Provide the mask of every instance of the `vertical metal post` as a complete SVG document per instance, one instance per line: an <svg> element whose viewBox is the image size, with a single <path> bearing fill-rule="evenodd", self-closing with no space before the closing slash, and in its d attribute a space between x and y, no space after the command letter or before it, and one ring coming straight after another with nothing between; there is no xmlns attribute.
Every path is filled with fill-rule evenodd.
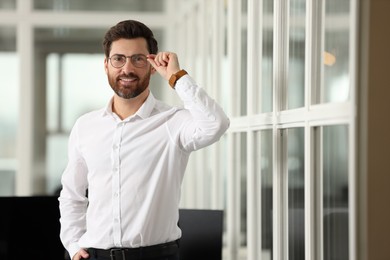
<svg viewBox="0 0 390 260"><path fill-rule="evenodd" d="M31 24L27 21L19 21L17 28L17 52L19 56L19 75L20 79L19 94L19 115L17 143L17 151L18 165L16 175L16 196L30 196L33 192L33 148L34 112L34 98L33 57L33 29ZM30 16L32 5L32 0L19 0L17 3L17 12L22 16Z"/></svg>

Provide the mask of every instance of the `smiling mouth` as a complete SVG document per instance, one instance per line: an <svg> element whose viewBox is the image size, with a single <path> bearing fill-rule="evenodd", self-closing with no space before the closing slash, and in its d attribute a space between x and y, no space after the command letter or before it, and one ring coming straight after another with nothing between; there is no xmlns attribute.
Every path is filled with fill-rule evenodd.
<svg viewBox="0 0 390 260"><path fill-rule="evenodd" d="M122 84L127 85L137 81L139 79L136 77L125 77L127 78L121 77L123 78L119 78L119 80Z"/></svg>

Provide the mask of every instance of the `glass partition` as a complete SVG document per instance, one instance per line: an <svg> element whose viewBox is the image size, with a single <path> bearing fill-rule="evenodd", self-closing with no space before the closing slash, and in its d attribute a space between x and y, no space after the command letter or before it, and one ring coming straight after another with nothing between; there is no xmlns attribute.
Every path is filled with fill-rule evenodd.
<svg viewBox="0 0 390 260"><path fill-rule="evenodd" d="M0 27L0 79L1 77L0 92L2 94L0 98L0 196L10 196L14 195L15 175L17 164L17 142L19 110L19 77L18 73L19 69L19 59L16 50L16 31L14 27Z"/></svg>
<svg viewBox="0 0 390 260"><path fill-rule="evenodd" d="M305 73L305 27L306 5L305 0L291 0L290 3L289 40L289 52L287 98L287 108L291 109L305 106L304 105L304 95Z"/></svg>
<svg viewBox="0 0 390 260"><path fill-rule="evenodd" d="M54 131L62 133L69 133L76 120L80 115L105 106L112 95L111 87L109 86L103 65L104 58L104 54L79 54L73 53L60 54L52 53L47 56L47 75L49 79L47 87L48 95L47 103L48 107L47 112L49 116L47 122L48 129Z"/></svg>
<svg viewBox="0 0 390 260"><path fill-rule="evenodd" d="M326 126L322 127L323 131L322 141L323 145L322 151L323 155L322 180L322 188L323 214L322 218L323 224L323 260L342 259L349 259L349 208L349 204L348 193L349 189L348 180L348 158L349 154L348 149L348 127L344 125L337 125L335 126Z"/></svg>
<svg viewBox="0 0 390 260"><path fill-rule="evenodd" d="M324 31L324 44L323 81L320 100L321 103L334 102L344 102L348 100L350 95L350 68L349 64L350 52L350 44L349 40L350 34L350 12L349 10L350 0L327 0L325 6Z"/></svg>
<svg viewBox="0 0 390 260"><path fill-rule="evenodd" d="M273 37L274 27L273 22L274 16L273 5L273 0L263 0L263 11L262 32L262 51L261 76L260 80L261 82L261 91L260 89L261 101L257 106L257 111L264 113L268 112L272 112L273 108Z"/></svg>
<svg viewBox="0 0 390 260"><path fill-rule="evenodd" d="M259 253L258 259L271 260L273 259L273 210L273 157L272 134L272 130L263 130L256 133L256 154L257 158L256 167L256 172L258 175L259 185L256 185L259 187L258 196L260 196L258 203L260 204L261 220L261 245L257 246L261 249Z"/></svg>
<svg viewBox="0 0 390 260"><path fill-rule="evenodd" d="M240 189L239 187L240 193L240 232L240 244L243 248L247 246L247 135L246 131L241 133L237 134L237 144L239 148L237 151L239 151L238 157L239 161L239 167L237 173L240 174Z"/></svg>
<svg viewBox="0 0 390 260"><path fill-rule="evenodd" d="M292 128L287 130L287 166L288 173L287 171L288 209L288 260L301 260L305 259L305 229L304 206L304 157L304 128Z"/></svg>

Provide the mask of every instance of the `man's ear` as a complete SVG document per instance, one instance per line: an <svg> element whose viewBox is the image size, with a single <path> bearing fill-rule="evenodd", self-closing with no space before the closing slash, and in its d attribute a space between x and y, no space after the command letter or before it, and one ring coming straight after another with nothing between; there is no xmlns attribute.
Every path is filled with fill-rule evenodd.
<svg viewBox="0 0 390 260"><path fill-rule="evenodd" d="M106 57L104 60L104 69L106 73L107 75L108 73L108 60Z"/></svg>

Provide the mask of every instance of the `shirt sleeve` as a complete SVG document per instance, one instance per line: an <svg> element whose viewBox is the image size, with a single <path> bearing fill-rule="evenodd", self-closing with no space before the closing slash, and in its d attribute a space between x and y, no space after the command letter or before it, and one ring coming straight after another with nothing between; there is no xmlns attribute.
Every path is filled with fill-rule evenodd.
<svg viewBox="0 0 390 260"><path fill-rule="evenodd" d="M189 75L185 75L177 81L175 89L177 93L183 102L185 110L188 111L187 116L182 118L183 122L180 122L180 126L175 126L180 128L179 134L179 138L181 146L185 151L194 151L209 145L219 140L221 136L225 133L231 123L228 118L220 106L210 97L208 95L203 88L199 87L193 79Z"/></svg>
<svg viewBox="0 0 390 260"><path fill-rule="evenodd" d="M62 243L72 258L79 250L78 242L80 238L86 231L86 221L85 219L88 202L86 195L87 186L87 172L88 172L86 164L80 152L77 131L77 121L73 128L69 138L68 149L68 164L62 176L61 183L62 181L62 188L59 199L60 213L61 214L60 221L61 225L60 236Z"/></svg>

